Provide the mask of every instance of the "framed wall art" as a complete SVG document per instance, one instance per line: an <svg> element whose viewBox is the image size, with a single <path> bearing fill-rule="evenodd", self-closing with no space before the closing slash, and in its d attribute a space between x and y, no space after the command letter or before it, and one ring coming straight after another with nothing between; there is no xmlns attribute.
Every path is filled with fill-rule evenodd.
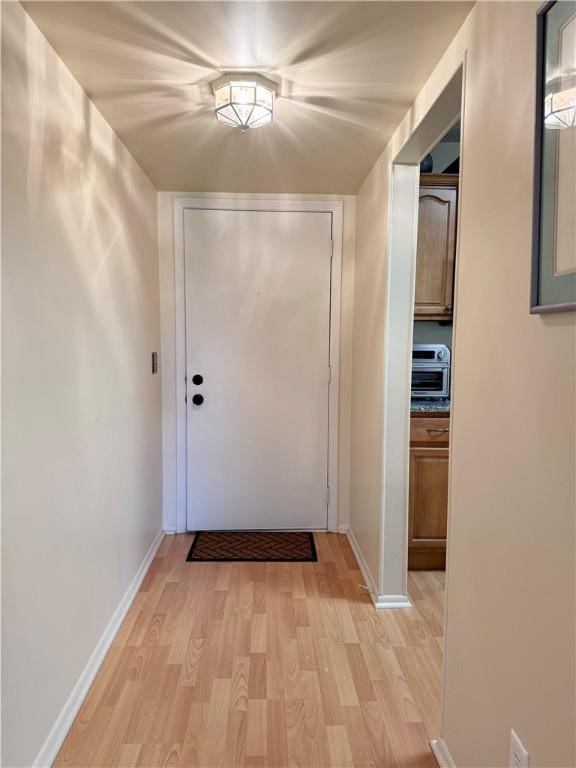
<svg viewBox="0 0 576 768"><path fill-rule="evenodd" d="M546 3L537 13L537 55L536 120L531 307L531 313L557 312L576 309L576 0L560 0Z"/></svg>

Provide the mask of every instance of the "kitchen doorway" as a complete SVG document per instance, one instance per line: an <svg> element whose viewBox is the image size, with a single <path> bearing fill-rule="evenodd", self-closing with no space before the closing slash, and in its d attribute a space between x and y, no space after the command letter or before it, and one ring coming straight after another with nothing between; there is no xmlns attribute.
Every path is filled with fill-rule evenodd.
<svg viewBox="0 0 576 768"><path fill-rule="evenodd" d="M183 380L181 413L185 427L183 481L187 530L336 530L336 476L342 203L293 203L261 200L179 199L175 200L175 252L182 276L181 316L183 349L178 358L178 380Z"/></svg>
<svg viewBox="0 0 576 768"><path fill-rule="evenodd" d="M451 389L454 361L453 338L454 279L457 243L456 229L458 205L460 145L460 122L459 118L420 163L417 246L415 276L410 417L408 548L408 571L445 571L447 536L449 448Z"/></svg>
<svg viewBox="0 0 576 768"><path fill-rule="evenodd" d="M384 446L383 469L384 507L380 537L380 565L379 582L383 606L409 607L411 603L408 594L408 573L410 418L413 337L420 182L420 162L464 113L463 100L464 63L453 75L437 99L402 146L397 149L392 164L388 243L386 327L394 331L386 333L384 373ZM455 299L452 314L456 323L457 304Z"/></svg>

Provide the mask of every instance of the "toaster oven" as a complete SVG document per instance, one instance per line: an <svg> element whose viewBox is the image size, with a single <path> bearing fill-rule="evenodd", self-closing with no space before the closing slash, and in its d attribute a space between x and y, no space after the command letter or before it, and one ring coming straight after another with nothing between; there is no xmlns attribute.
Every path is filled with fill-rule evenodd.
<svg viewBox="0 0 576 768"><path fill-rule="evenodd" d="M413 399L428 398L447 399L450 393L451 352L449 346L437 344L414 344L412 355L412 368L411 395Z"/></svg>

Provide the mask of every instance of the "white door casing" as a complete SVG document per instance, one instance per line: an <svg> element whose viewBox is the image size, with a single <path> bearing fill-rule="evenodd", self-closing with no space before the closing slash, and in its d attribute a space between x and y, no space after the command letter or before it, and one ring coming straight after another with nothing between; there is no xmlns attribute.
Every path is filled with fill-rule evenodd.
<svg viewBox="0 0 576 768"><path fill-rule="evenodd" d="M192 199L175 200L176 309L177 315L177 468L178 530L234 528L321 528L336 529L338 379L342 203ZM204 404L195 407L190 400L195 393L205 395ZM195 372L205 377L201 387L191 383ZM327 511L327 484L330 488Z"/></svg>

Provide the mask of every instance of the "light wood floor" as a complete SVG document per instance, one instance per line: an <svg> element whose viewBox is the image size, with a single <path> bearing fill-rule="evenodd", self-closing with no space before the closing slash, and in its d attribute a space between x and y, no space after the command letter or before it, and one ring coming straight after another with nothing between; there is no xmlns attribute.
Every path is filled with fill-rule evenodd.
<svg viewBox="0 0 576 768"><path fill-rule="evenodd" d="M438 734L441 673L443 589L443 573L410 573L410 591L415 608L376 611L359 585L363 580L345 535L316 534L319 563L269 564L247 563L185 563L192 539L190 535L167 536L60 752L55 766L141 766L236 767L314 766L435 767L428 739Z"/></svg>

